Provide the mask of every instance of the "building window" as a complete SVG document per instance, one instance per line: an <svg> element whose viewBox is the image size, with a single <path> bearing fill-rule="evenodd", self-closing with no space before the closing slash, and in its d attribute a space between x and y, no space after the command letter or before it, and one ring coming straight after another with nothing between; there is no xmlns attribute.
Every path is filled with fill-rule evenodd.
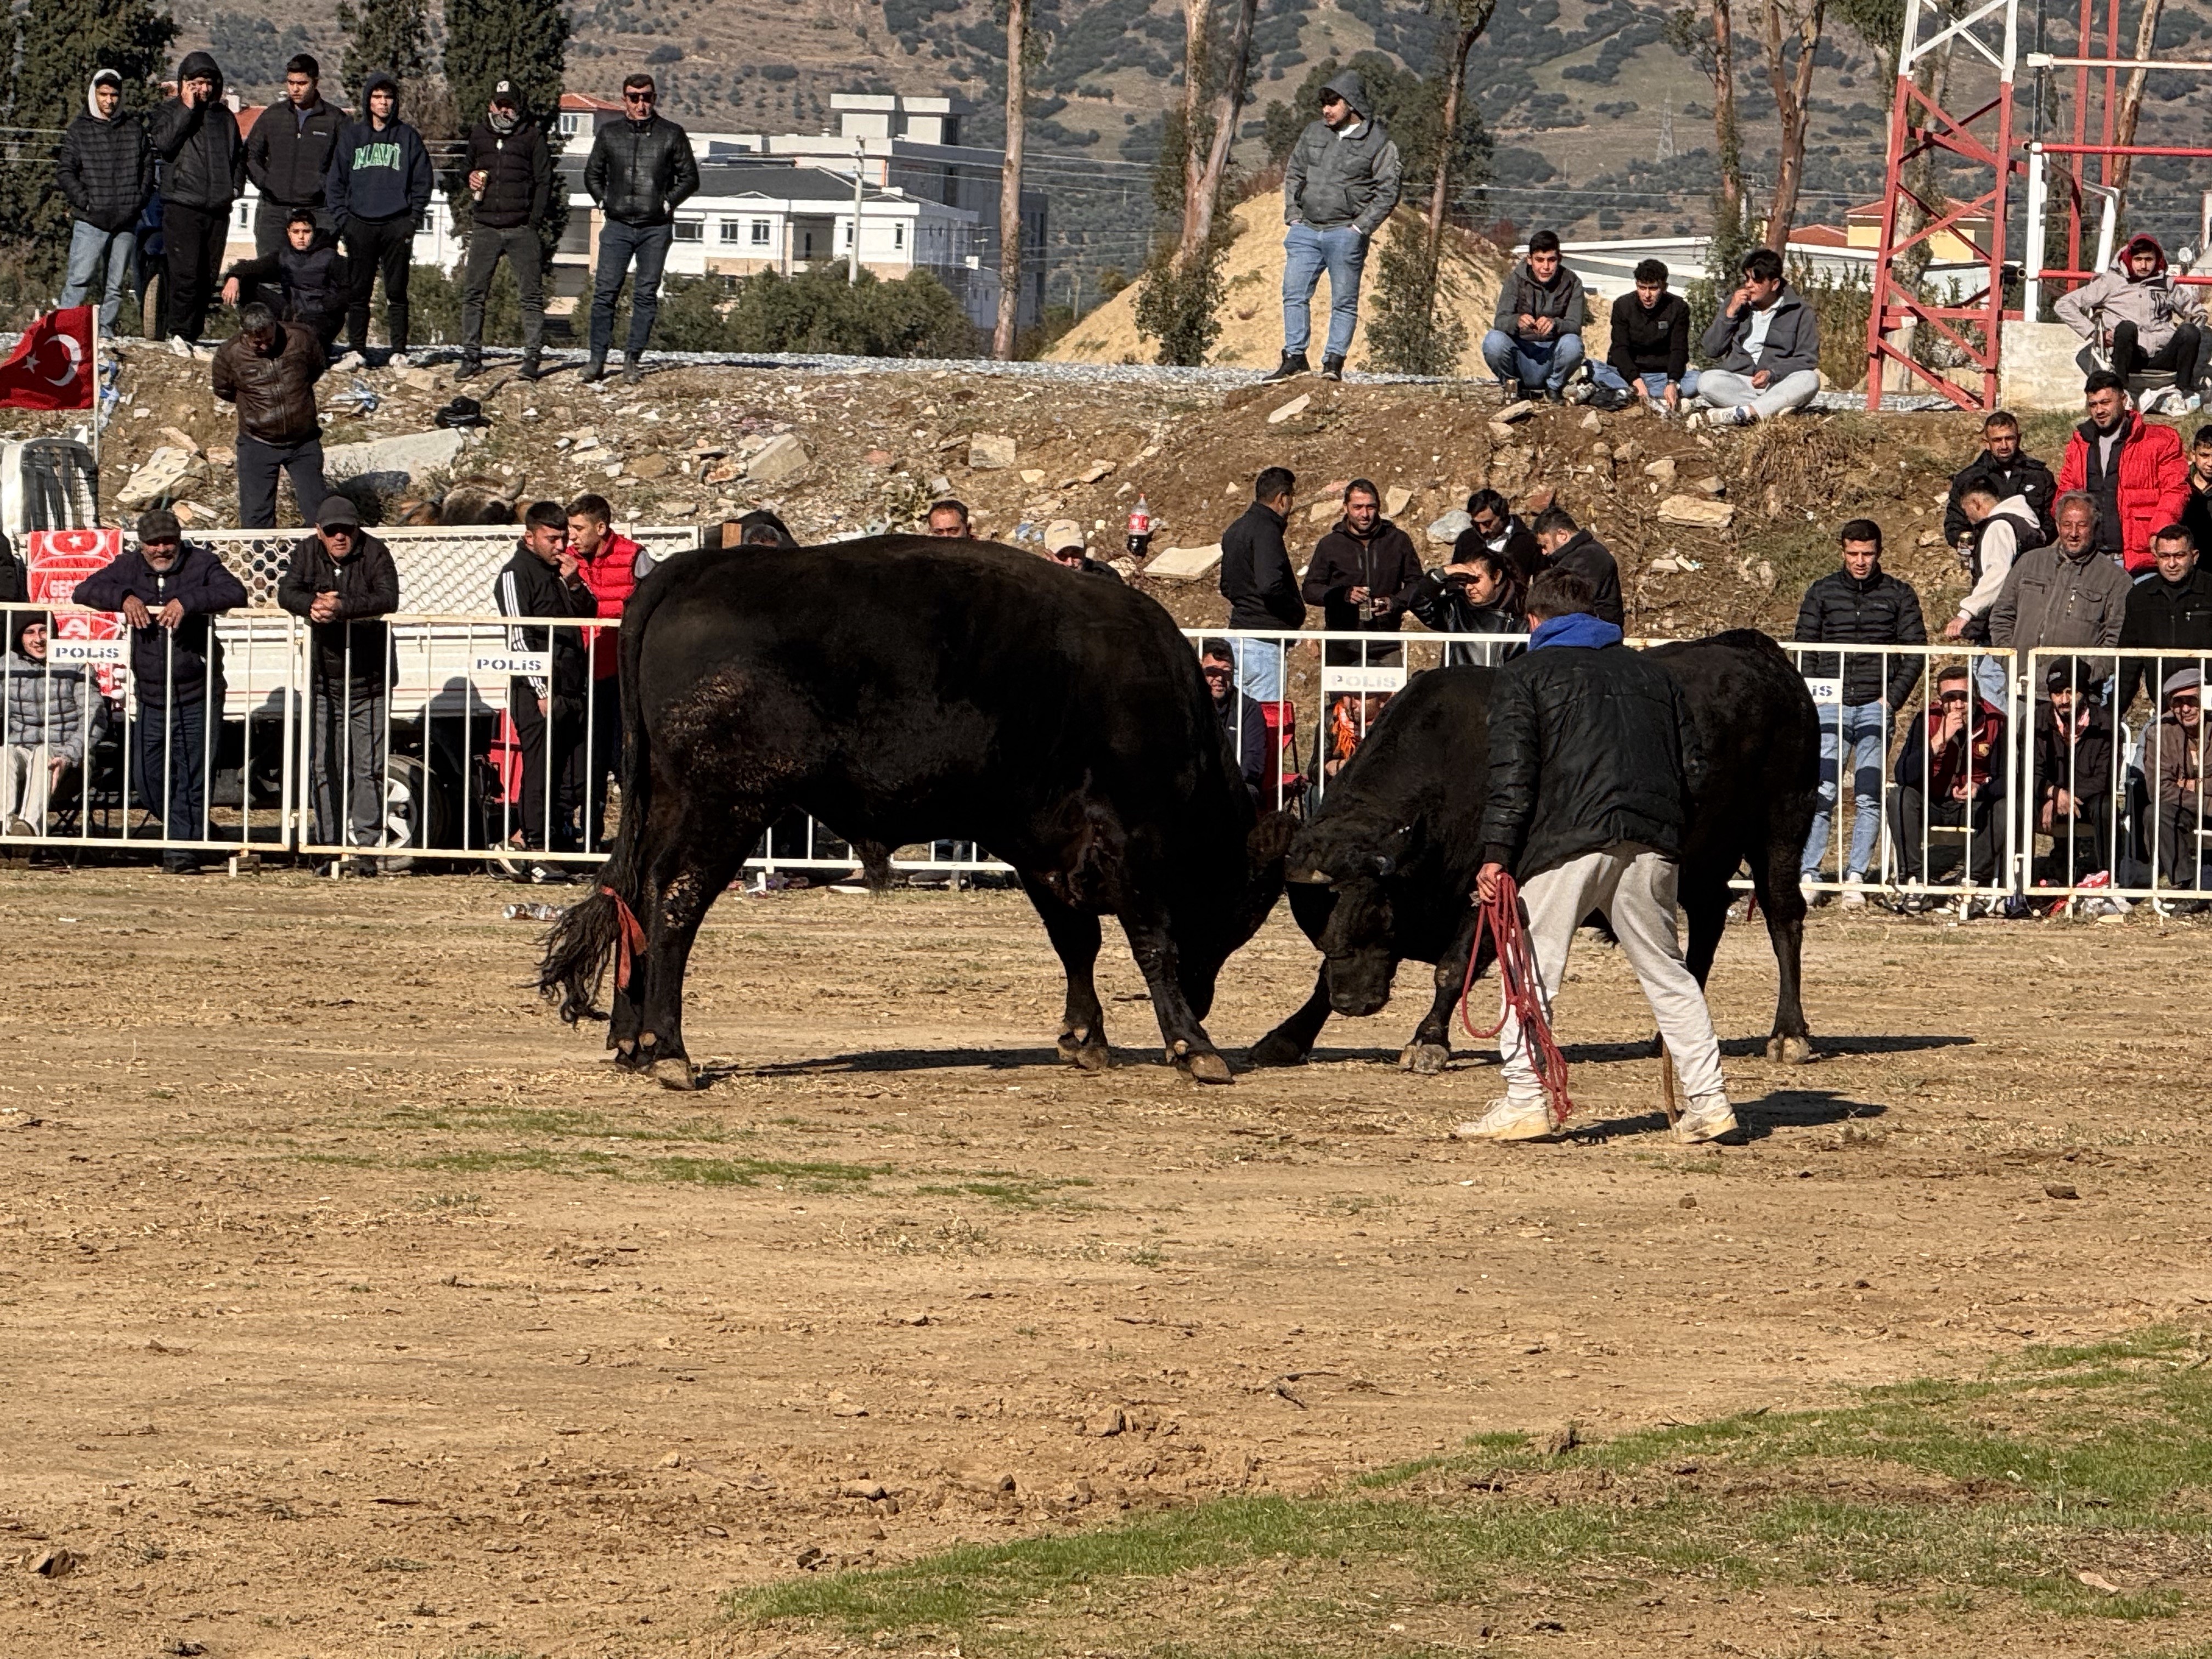
<svg viewBox="0 0 2212 1659"><path fill-rule="evenodd" d="M771 244L771 228L769 220L756 218L750 221L749 233L750 245L756 247L769 247Z"/></svg>
<svg viewBox="0 0 2212 1659"><path fill-rule="evenodd" d="M672 240L678 242L704 242L704 219L677 219L672 226Z"/></svg>
<svg viewBox="0 0 2212 1659"><path fill-rule="evenodd" d="M726 245L736 244L741 240L743 233L740 221L725 219L717 222L717 239L720 243Z"/></svg>
<svg viewBox="0 0 2212 1659"><path fill-rule="evenodd" d="M580 118L577 113L563 112L558 118L559 131L565 137L573 137L580 130Z"/></svg>
<svg viewBox="0 0 2212 1659"><path fill-rule="evenodd" d="M907 225L902 220L893 222L893 249L897 252L904 252L907 246Z"/></svg>

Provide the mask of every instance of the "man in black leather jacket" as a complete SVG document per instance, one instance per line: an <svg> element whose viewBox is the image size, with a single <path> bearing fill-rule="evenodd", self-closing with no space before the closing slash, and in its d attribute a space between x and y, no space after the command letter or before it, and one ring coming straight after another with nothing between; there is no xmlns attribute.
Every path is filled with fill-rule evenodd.
<svg viewBox="0 0 2212 1659"><path fill-rule="evenodd" d="M1509 871L1521 884L1528 931L1547 1011L1561 983L1575 930L1592 910L1604 913L1644 992L1691 1103L1674 1131L1686 1143L1718 1139L1738 1127L1723 1089L1717 1044L1702 991L1684 963L1675 922L1679 861L1691 799L1704 769L1696 727L1682 687L1661 667L1622 646L1620 629L1590 613L1591 587L1574 572L1554 568L1538 576L1526 601L1531 631L1527 653L1497 671L1488 713L1489 775L1477 899L1491 902ZM1509 1091L1484 1118L1457 1131L1466 1139L1522 1140L1556 1133L1524 1034L1509 1006L1499 1046Z"/></svg>
<svg viewBox="0 0 2212 1659"><path fill-rule="evenodd" d="M589 359L582 378L588 383L605 379L617 297L635 262L629 334L624 354L623 384L635 384L641 376L641 361L657 315L660 278L672 238L674 209L699 188L700 173L685 129L656 112L657 91L653 76L640 73L627 77L623 89L627 118L600 127L585 169L586 189L603 214L590 324Z"/></svg>
<svg viewBox="0 0 2212 1659"><path fill-rule="evenodd" d="M544 253L540 231L550 195L553 164L543 127L525 112L520 88L504 79L493 88L485 117L469 133L469 186L473 202L461 320L463 362L454 377L462 380L480 373L484 305L498 262L506 257L518 288L525 337L521 378L535 380L539 375L544 318L543 283Z"/></svg>

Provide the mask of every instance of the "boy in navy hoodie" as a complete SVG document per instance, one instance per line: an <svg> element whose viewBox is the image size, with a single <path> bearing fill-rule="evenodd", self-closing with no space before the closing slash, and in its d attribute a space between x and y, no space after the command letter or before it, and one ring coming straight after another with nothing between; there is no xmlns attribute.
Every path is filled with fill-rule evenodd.
<svg viewBox="0 0 2212 1659"><path fill-rule="evenodd" d="M365 118L349 121L341 129L326 179L326 202L339 227L352 273L347 320L351 352L365 355L373 290L380 270L383 275L392 363L404 368L409 323L408 283L415 229L429 204L434 171L417 131L397 118L398 82L381 70L368 76L364 87Z"/></svg>

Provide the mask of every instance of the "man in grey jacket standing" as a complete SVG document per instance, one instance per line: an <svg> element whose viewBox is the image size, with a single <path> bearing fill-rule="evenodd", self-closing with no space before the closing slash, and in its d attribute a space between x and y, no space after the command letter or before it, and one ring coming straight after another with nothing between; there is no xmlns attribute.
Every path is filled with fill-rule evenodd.
<svg viewBox="0 0 2212 1659"><path fill-rule="evenodd" d="M1769 248L1754 249L1742 262L1743 281L1699 342L1699 351L1718 365L1700 375L1697 396L1714 412L1703 420L1714 426L1747 426L1809 404L1820 390L1818 318L1785 283L1781 257Z"/></svg>
<svg viewBox="0 0 2212 1659"><path fill-rule="evenodd" d="M1281 380L1309 372L1310 304L1323 270L1330 277L1331 308L1322 372L1325 378L1340 380L1358 320L1359 286L1370 240L1386 221L1400 200L1401 166L1398 148L1376 118L1358 74L1348 71L1331 79L1323 88L1319 120L1307 125L1288 159L1285 178L1285 264L1283 289L1285 344L1281 363L1266 379Z"/></svg>

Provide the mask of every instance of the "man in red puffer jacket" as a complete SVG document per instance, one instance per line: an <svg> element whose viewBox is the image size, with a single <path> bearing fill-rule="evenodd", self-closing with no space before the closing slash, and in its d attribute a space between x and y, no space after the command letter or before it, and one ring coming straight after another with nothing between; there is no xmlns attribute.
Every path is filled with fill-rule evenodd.
<svg viewBox="0 0 2212 1659"><path fill-rule="evenodd" d="M2130 403L2124 380L2107 369L2090 374L2084 385L2088 418L2070 434L2057 481L2057 492L2084 491L2098 503L2097 550L2121 561L2132 576L2149 571L2155 564L2150 544L2153 533L2180 520L2191 498L2188 465L2179 432L2172 427L2150 423Z"/></svg>
<svg viewBox="0 0 2212 1659"><path fill-rule="evenodd" d="M624 756L619 688L619 630L611 626L594 629L591 648L592 676L586 742L576 750L576 763L583 769L582 792L586 802L587 849L603 849L605 811L609 778L619 779ZM579 561L579 574L596 598L599 617L618 620L636 584L639 544L612 531L611 506L602 495L586 493L567 506L570 547Z"/></svg>

